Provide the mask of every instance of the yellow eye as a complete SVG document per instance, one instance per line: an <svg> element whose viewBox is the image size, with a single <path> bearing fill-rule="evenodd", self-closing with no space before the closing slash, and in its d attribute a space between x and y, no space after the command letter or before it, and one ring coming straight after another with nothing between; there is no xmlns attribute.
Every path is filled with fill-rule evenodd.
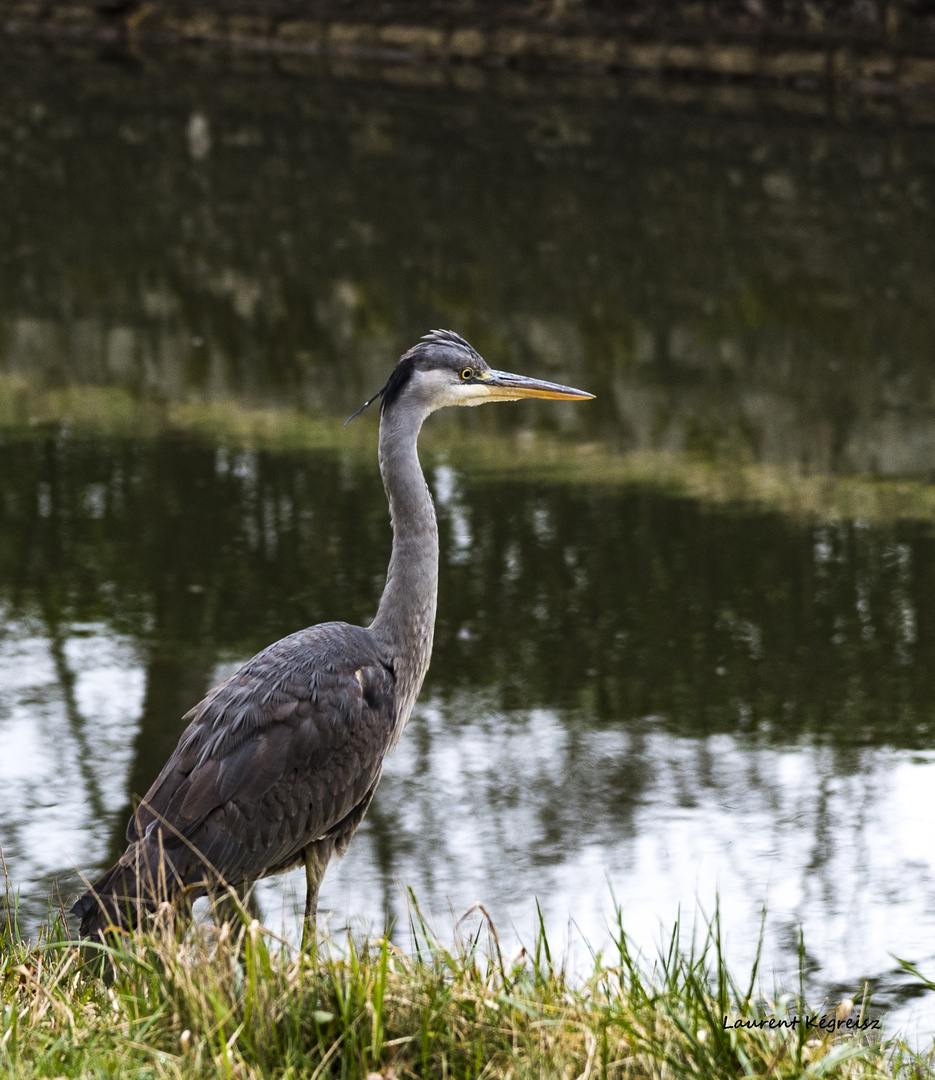
<svg viewBox="0 0 935 1080"><path fill-rule="evenodd" d="M461 378L464 380L470 380L474 375L474 370L470 368L466 368L461 371Z"/></svg>

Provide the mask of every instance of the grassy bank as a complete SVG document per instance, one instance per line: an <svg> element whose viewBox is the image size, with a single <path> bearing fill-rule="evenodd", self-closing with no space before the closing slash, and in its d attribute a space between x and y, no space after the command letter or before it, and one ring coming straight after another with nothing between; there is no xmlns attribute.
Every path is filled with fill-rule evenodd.
<svg viewBox="0 0 935 1080"><path fill-rule="evenodd" d="M60 919L35 943L22 942L11 917L0 933L0 1069L9 1077L370 1077L613 1077L805 1077L858 1078L932 1075L930 1060L859 1026L868 1019L861 1003L844 1002L811 1012L795 994L763 1000L756 970L739 983L726 969L716 921L704 942L685 946L676 930L668 947L652 965L641 959L620 927L613 955L594 956L591 975L572 979L541 933L531 948L512 958L502 956L494 928L483 920L476 935L445 949L415 916L413 923L414 952L407 956L386 940L323 944L315 955L297 955L250 917L177 931L170 920L157 921L146 933L81 953L67 943Z"/></svg>

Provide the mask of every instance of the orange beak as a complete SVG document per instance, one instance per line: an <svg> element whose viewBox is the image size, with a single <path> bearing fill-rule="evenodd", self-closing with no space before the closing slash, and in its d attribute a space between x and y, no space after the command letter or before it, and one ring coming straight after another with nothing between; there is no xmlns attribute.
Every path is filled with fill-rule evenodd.
<svg viewBox="0 0 935 1080"><path fill-rule="evenodd" d="M489 390L491 399L514 400L524 398L537 398L563 400L585 400L594 398L593 394L560 384L534 379L511 373L491 369L482 380L482 384Z"/></svg>

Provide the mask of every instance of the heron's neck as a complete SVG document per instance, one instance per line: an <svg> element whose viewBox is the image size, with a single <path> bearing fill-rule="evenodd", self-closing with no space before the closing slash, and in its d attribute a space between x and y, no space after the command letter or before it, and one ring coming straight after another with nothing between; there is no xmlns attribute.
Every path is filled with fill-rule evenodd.
<svg viewBox="0 0 935 1080"><path fill-rule="evenodd" d="M437 526L433 502L421 468L417 452L417 439L426 412L397 402L381 419L379 450L380 468L389 503L393 532L393 542L386 583L376 616L370 628L394 661L401 684L404 715L399 718L405 723L428 667L432 648L437 596L439 547Z"/></svg>

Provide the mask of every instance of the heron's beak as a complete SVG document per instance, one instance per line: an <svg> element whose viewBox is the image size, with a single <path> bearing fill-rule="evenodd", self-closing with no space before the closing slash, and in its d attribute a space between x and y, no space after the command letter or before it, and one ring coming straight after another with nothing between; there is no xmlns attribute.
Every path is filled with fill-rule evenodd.
<svg viewBox="0 0 935 1080"><path fill-rule="evenodd" d="M523 398L537 398L567 400L585 400L593 398L593 394L560 384L534 379L511 373L491 369L480 377L483 385L489 392L490 399L513 400Z"/></svg>

